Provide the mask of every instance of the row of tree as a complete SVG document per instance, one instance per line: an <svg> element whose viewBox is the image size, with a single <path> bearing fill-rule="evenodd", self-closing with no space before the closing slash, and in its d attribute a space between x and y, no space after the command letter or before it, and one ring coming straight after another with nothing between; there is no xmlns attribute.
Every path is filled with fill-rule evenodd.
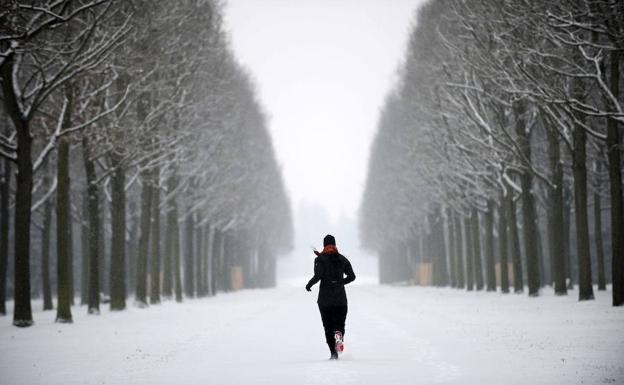
<svg viewBox="0 0 624 385"><path fill-rule="evenodd" d="M608 1L588 0L554 1L434 0L421 7L412 32L398 86L387 97L372 150L367 183L361 210L361 233L364 244L380 254L380 280L387 282L413 278L409 272L415 270L417 280L425 284L495 290L522 292L526 283L529 295L537 296L544 285L552 285L556 294L565 294L574 283L579 285L579 300L593 299L593 281L603 291L610 281L614 306L624 305L624 214L622 190L622 126L624 119L622 60L624 49L624 2L613 0Z"/></svg>
<svg viewBox="0 0 624 385"><path fill-rule="evenodd" d="M267 121L249 76L234 58L223 28L221 3L214 0L185 0L167 3L138 0L9 0L0 4L0 77L1 87L0 154L3 158L0 187L0 313L6 313L6 297L14 297L14 326L32 325L31 294L41 293L45 309L52 309L54 287L57 292L57 322L71 322L75 275L80 278L80 301L88 306L88 312L98 314L101 300L110 301L110 310L124 310L130 292L139 306L159 303L162 299L212 295L221 290L275 285L275 258L291 248L292 228L289 204L266 125ZM282 240L278 246L267 242L276 237ZM55 252L57 264L51 267Z"/></svg>

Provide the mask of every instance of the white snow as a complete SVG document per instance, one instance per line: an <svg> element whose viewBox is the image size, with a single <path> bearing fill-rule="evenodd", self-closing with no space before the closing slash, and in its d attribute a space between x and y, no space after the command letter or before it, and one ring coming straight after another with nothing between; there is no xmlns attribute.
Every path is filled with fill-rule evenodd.
<svg viewBox="0 0 624 385"><path fill-rule="evenodd" d="M85 307L74 306L74 324L55 324L53 312L35 311L35 326L24 329L12 327L10 316L0 318L0 384L230 384L497 384L577 384L624 383L624 308L610 307L610 292L597 292L597 301L577 302L575 291L565 297L556 297L547 291L539 299L521 295L480 292L472 293L450 289L357 285L348 288L350 307L346 329L346 351L339 361L329 361L316 304L317 289L306 293L303 278L298 286L287 286L269 290L247 290L204 299L188 300L182 304L167 302L160 306L111 313L105 305L100 316L87 316ZM35 309L42 304L34 301Z"/></svg>

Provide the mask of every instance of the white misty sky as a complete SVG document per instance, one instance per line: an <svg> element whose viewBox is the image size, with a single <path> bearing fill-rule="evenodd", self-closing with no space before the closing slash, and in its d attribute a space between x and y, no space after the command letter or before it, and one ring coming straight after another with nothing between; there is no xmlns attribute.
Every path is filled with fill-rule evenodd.
<svg viewBox="0 0 624 385"><path fill-rule="evenodd" d="M410 24L419 0L227 0L226 21L236 55L254 78L264 107L269 117L269 126L277 156L295 212L301 201L324 207L333 222L343 216L354 218L360 203L365 181L369 150L384 97L396 78L396 72L406 46Z"/></svg>

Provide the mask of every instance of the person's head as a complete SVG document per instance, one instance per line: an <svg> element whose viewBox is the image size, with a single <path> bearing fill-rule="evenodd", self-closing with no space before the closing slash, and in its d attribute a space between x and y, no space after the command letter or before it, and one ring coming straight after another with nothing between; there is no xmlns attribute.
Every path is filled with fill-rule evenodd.
<svg viewBox="0 0 624 385"><path fill-rule="evenodd" d="M335 239L331 234L330 236L329 234L325 236L323 240L323 246L334 245L335 247L336 243Z"/></svg>

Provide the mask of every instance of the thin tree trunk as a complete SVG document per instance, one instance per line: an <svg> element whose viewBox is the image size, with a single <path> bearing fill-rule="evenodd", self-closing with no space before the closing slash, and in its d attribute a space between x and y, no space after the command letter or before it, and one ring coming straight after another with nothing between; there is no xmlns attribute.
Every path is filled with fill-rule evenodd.
<svg viewBox="0 0 624 385"><path fill-rule="evenodd" d="M586 132L584 128L576 126L573 133L574 150L573 157L574 194L576 230L576 243L578 264L579 300L590 300L594 298L591 275L591 263L589 239L589 229L587 207L587 182L586 159Z"/></svg>
<svg viewBox="0 0 624 385"><path fill-rule="evenodd" d="M113 153L112 162L113 172L111 178L111 230L112 234L111 241L110 293L110 310L122 310L126 308L125 268L125 259L126 211L125 176L125 171L121 163L121 159L119 155Z"/></svg>
<svg viewBox="0 0 624 385"><path fill-rule="evenodd" d="M457 281L457 289L463 289L465 285L465 276L463 258L463 241L461 225L461 221L459 213L454 212L453 219L454 224L455 244L456 271Z"/></svg>
<svg viewBox="0 0 624 385"><path fill-rule="evenodd" d="M193 272L194 266L194 238L193 240L194 232L194 222L193 213L187 215L186 219L185 228L186 243L185 247L184 282L185 295L191 299L194 295L194 276Z"/></svg>
<svg viewBox="0 0 624 385"><path fill-rule="evenodd" d="M56 227L57 235L57 309L56 322L67 323L72 323L71 304L71 279L72 269L70 255L71 242L70 233L71 220L70 215L70 186L69 163L69 148L70 146L68 137L61 137L58 141L57 193L57 210L56 215L57 223Z"/></svg>
<svg viewBox="0 0 624 385"><path fill-rule="evenodd" d="M175 292L176 302L183 302L182 287L181 265L180 244L180 232L178 218L177 203L174 199L173 206L173 212L172 216L175 218L174 225L175 226L174 233L174 244L173 242L174 249L173 254L174 258L173 265L173 276L175 279Z"/></svg>
<svg viewBox="0 0 624 385"><path fill-rule="evenodd" d="M514 277L514 293L523 293L523 274L521 256L519 236L517 225L516 206L513 198L513 194L509 192L507 199L508 201L507 206L508 214L509 236L510 245Z"/></svg>
<svg viewBox="0 0 624 385"><path fill-rule="evenodd" d="M485 243L486 267L487 287L487 291L496 291L495 261L494 254L494 215L495 205L494 201L490 199L487 204L488 210L485 216Z"/></svg>
<svg viewBox="0 0 624 385"><path fill-rule="evenodd" d="M151 260L150 283L151 288L150 295L150 304L156 304L160 303L160 287L161 283L160 276L160 260L161 256L160 249L160 200L159 177L159 170L157 167L153 172L153 186L152 193L153 197L152 208L152 224L151 247Z"/></svg>
<svg viewBox="0 0 624 385"><path fill-rule="evenodd" d="M50 275L50 263L49 259L50 251L51 225L53 204L51 198L48 198L44 204L43 224L41 236L42 242L41 248L42 278L43 300L43 310L53 310L53 305ZM50 168L48 162L46 162L43 184L44 191L48 191L51 185L50 176Z"/></svg>
<svg viewBox="0 0 624 385"><path fill-rule="evenodd" d="M499 241L500 271L501 287L501 293L509 293L508 259L508 224L506 212L508 211L507 206L507 199L505 193L501 191L498 211L499 209L499 225L498 229ZM509 191L507 194L511 194Z"/></svg>
<svg viewBox="0 0 624 385"><path fill-rule="evenodd" d="M613 306L620 306L624 305L624 207L622 195L621 154L620 143L620 134L617 120L611 118L607 120L607 151L610 183L611 205L611 233L612 255L612 302ZM619 98L620 69L619 62L621 53L617 50L612 50L610 56L610 89L615 98Z"/></svg>
<svg viewBox="0 0 624 385"><path fill-rule="evenodd" d="M602 291L606 290L606 279L605 268L604 251L602 231L602 219L601 198L598 191L601 191L602 186L600 182L600 174L602 171L602 162L600 159L596 159L595 164L595 175L596 182L593 196L594 204L594 235L596 247L596 253L598 273L598 290Z"/></svg>
<svg viewBox="0 0 624 385"><path fill-rule="evenodd" d="M152 200L152 189L150 171L142 171L141 207L140 220L140 232L137 256L136 270L137 274L136 278L135 299L137 306L142 307L147 306L147 284L148 262L149 243L151 228Z"/></svg>
<svg viewBox="0 0 624 385"><path fill-rule="evenodd" d="M450 271L451 287L457 287L457 271L456 255L455 236L453 222L452 211L450 207L446 208L447 225L447 229L449 242L448 246L449 254L449 263Z"/></svg>
<svg viewBox="0 0 624 385"><path fill-rule="evenodd" d="M173 280L174 243L176 224L177 219L174 215L174 211L170 201L167 206L166 219L165 248L163 262L163 296L166 300L172 298L173 294L173 288L174 278ZM173 177L170 177L167 182L168 187L167 191L169 195L174 189L172 182ZM169 197L170 200L174 199L173 197Z"/></svg>
<svg viewBox="0 0 624 385"><path fill-rule="evenodd" d="M481 251L480 230L479 217L477 208L473 206L471 218L471 223L473 239L473 251L474 249L473 258L474 268L476 288L478 290L483 290L484 286Z"/></svg>
<svg viewBox="0 0 624 385"><path fill-rule="evenodd" d="M80 291L81 301L81 305L85 305L88 304L88 269L89 265L88 256L88 251L89 247L88 240L88 207L88 192L85 190L82 202L82 216L80 225L81 233L81 287Z"/></svg>
<svg viewBox="0 0 624 385"><path fill-rule="evenodd" d="M522 199L523 238L524 242L526 259L529 296L538 296L540 287L539 264L538 258L536 234L537 235L535 207L534 198L532 193L533 181L533 177L530 170L526 169L520 175L520 180L522 191L521 197ZM531 133L527 126L526 116L526 101L520 100L515 104L515 112L516 124L515 128L518 139L518 145L526 162L532 163L531 146Z"/></svg>
<svg viewBox="0 0 624 385"><path fill-rule="evenodd" d="M3 171L2 178L0 181L0 315L6 315L6 299L7 277L7 272L9 243L9 190L11 178L11 165L9 160L5 158L3 161Z"/></svg>
<svg viewBox="0 0 624 385"><path fill-rule="evenodd" d="M203 266L202 268L203 258L203 230L204 230L202 225L197 225L194 230L195 232L194 238L195 244L194 276L196 288L196 294L198 298L203 296L202 278L202 274ZM198 218L198 222L199 222L201 218Z"/></svg>
<svg viewBox="0 0 624 385"><path fill-rule="evenodd" d="M88 314L99 314L100 290L100 226L99 203L99 190L96 181L96 171L94 162L91 158L91 145L87 134L82 135L83 159L85 170L87 189L88 246Z"/></svg>
<svg viewBox="0 0 624 385"><path fill-rule="evenodd" d="M566 188L564 194L564 253L564 258L565 270L567 281L567 289L571 291L574 287L574 277L572 273L571 241L571 207L569 198L571 194L568 188Z"/></svg>
<svg viewBox="0 0 624 385"><path fill-rule="evenodd" d="M471 220L471 216L464 217L464 228L466 244L466 287L468 291L474 290L474 252L472 227Z"/></svg>
<svg viewBox="0 0 624 385"><path fill-rule="evenodd" d="M550 238L549 242L552 253L551 257L552 275L554 282L554 290L556 295L563 295L567 294L565 265L564 214L563 183L563 169L561 161L558 132L553 128L549 128L547 132L549 144L549 157L552 181L554 185L550 190L550 198L552 206L550 213L549 223L550 229Z"/></svg>

